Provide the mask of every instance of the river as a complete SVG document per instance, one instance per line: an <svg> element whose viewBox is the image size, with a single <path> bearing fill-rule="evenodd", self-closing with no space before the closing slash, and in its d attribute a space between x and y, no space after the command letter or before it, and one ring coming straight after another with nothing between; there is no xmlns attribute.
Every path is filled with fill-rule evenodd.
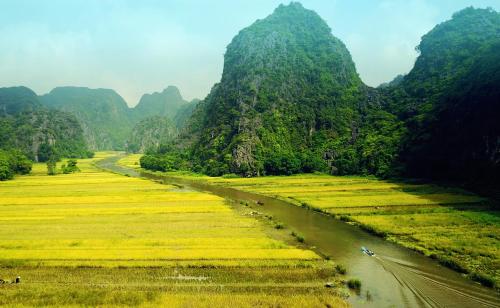
<svg viewBox="0 0 500 308"><path fill-rule="evenodd" d="M118 173L160 181L167 184L181 185L196 190L206 191L228 199L237 201L242 200L249 201L255 209L274 218L304 236L306 243L322 254L330 256L334 262L345 265L347 269L347 276L359 278L362 283L362 291L358 294L353 294L348 300L355 307L500 307L500 297L498 293L469 280L457 273L420 254L372 235L356 227L335 219L327 215L296 206L276 199L255 194L172 177L140 173L132 169L116 165L117 160L122 156L117 156L102 160L97 164L102 168ZM377 253L373 258L360 251L362 245Z"/></svg>

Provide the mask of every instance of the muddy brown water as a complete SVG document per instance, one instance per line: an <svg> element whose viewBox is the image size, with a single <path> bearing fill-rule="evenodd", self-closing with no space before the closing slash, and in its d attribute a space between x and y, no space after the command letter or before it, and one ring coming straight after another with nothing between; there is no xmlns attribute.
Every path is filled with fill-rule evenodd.
<svg viewBox="0 0 500 308"><path fill-rule="evenodd" d="M196 190L212 193L230 200L247 201L259 212L272 216L278 221L284 223L287 228L303 235L307 244L322 254L327 255L336 263L345 265L347 269L347 277L359 278L362 283L361 293L352 295L349 299L350 303L357 307L500 307L500 295L493 290L480 286L457 273L420 254L372 235L356 227L335 219L327 215L296 206L280 200L255 194L173 177L138 172L132 169L116 165L120 156L104 159L97 164L101 167L111 171L136 177L141 177L162 182L162 183L179 185ZM372 257L365 254L360 250L363 245L377 254Z"/></svg>

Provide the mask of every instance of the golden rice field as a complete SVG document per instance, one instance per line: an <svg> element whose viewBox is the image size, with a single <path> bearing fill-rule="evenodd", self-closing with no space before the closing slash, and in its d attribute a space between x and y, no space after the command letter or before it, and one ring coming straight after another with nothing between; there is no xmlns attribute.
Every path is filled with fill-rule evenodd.
<svg viewBox="0 0 500 308"><path fill-rule="evenodd" d="M130 154L125 156L118 161L119 165L120 165L131 168L138 169L140 168L139 160L140 158L143 154Z"/></svg>
<svg viewBox="0 0 500 308"><path fill-rule="evenodd" d="M347 305L338 295L339 290L324 289L325 280L338 281L333 265L324 261L313 251L295 246L291 241L272 238L264 223L217 196L102 171L93 162L115 154L99 152L94 159L79 160L80 173L47 176L45 164L35 164L31 175L18 177L12 181L0 182L0 279L22 276L22 284L0 284L0 306L82 305L207 306L288 306ZM282 290L293 290L294 296L285 296Z"/></svg>
<svg viewBox="0 0 500 308"><path fill-rule="evenodd" d="M385 181L370 177L341 176L332 176L321 174L306 174L290 176L276 176L252 178L233 178L211 177L181 173L173 173L171 175L209 183L278 198L299 206L303 206L324 212L359 225L368 231L437 259L446 265L461 271L479 274L479 280L485 279L498 285L500 281L500 218L499 213L488 208L488 200L460 189L442 187L434 185Z"/></svg>

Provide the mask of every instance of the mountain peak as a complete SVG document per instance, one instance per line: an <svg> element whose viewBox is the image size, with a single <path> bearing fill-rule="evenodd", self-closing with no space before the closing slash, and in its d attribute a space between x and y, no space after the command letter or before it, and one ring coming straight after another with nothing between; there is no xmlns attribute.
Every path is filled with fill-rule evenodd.
<svg viewBox="0 0 500 308"><path fill-rule="evenodd" d="M30 110L37 108L40 104L37 97L36 93L30 89L26 87L22 86L12 87L0 88L0 115L5 114L10 114L17 113L21 111Z"/></svg>
<svg viewBox="0 0 500 308"><path fill-rule="evenodd" d="M258 20L248 27L240 31L227 47L222 78L222 83L236 83L245 78L253 79L252 84L263 84L264 80L274 87L282 89L293 96L293 91L301 91L300 87L292 84L294 80L288 80L291 74L299 79L311 81L317 79L321 75L327 76L330 86L350 87L361 83L350 54L343 42L332 35L330 27L318 14L313 11L306 9L298 2L293 2L288 5L281 5L273 13L262 20ZM288 84L290 87L282 88Z"/></svg>
<svg viewBox="0 0 500 308"><path fill-rule="evenodd" d="M306 10L300 2L293 1L288 4L289 5L284 4L280 4L274 11L274 13L281 11L294 10Z"/></svg>
<svg viewBox="0 0 500 308"><path fill-rule="evenodd" d="M429 32L423 36L417 49L420 53L415 63L414 67L405 79L403 83L408 91L418 92L422 95L429 92L420 89L424 80L432 84L438 83L442 80L456 74L470 64L463 61L467 56L481 53L486 42L498 40L500 29L500 13L490 8L484 9L469 7L454 14L452 18L437 25Z"/></svg>
<svg viewBox="0 0 500 308"><path fill-rule="evenodd" d="M162 92L163 94L167 94L167 93L176 95L180 97L182 97L180 93L180 91L176 86L170 85L169 84Z"/></svg>
<svg viewBox="0 0 500 308"><path fill-rule="evenodd" d="M352 122L336 115L347 110L355 116L358 102L363 102L362 92L363 86L349 52L340 40L332 35L330 27L318 14L305 8L298 1L286 5L280 5L272 14L240 31L229 44L224 59L224 67L221 82L213 88L210 94L195 112L202 124L191 128L201 136L194 145L201 165L206 166L206 173L215 175L226 172L255 175L265 172L273 174L276 163L271 161L276 153L300 153L313 142L312 133L321 130L324 135L350 134ZM293 139L303 141L298 143L292 142Z"/></svg>
<svg viewBox="0 0 500 308"><path fill-rule="evenodd" d="M151 94L144 94L141 98L139 102L134 109L136 116L140 119L153 116L166 116L172 118L180 107L186 103L177 87L170 85L161 92L155 92Z"/></svg>

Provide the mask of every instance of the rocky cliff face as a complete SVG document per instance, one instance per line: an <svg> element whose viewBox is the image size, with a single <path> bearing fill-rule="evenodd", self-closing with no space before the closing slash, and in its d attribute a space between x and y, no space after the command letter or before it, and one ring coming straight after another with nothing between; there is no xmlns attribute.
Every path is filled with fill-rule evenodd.
<svg viewBox="0 0 500 308"><path fill-rule="evenodd" d="M137 153L143 153L149 149L156 149L161 145L166 145L172 143L176 138L178 133L177 129L171 120L165 117L157 116L153 116L145 119L136 124L133 129L127 143L127 151Z"/></svg>

